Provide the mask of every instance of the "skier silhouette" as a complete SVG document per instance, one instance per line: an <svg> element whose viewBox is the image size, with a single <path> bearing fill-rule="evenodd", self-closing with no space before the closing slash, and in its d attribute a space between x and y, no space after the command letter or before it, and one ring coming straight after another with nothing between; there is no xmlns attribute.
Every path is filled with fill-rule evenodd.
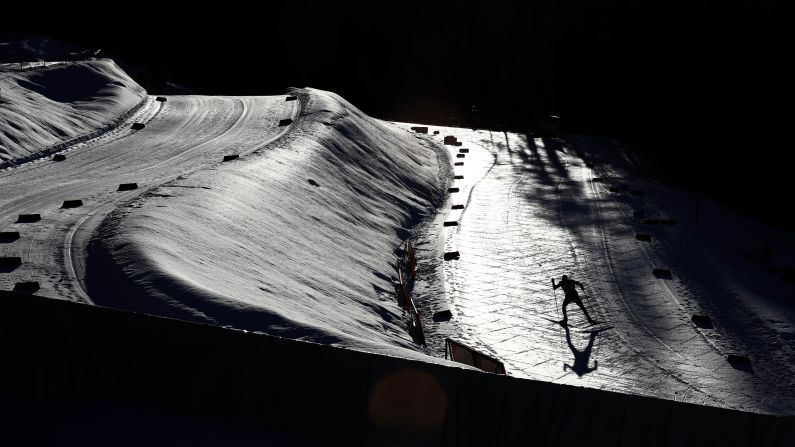
<svg viewBox="0 0 795 447"><path fill-rule="evenodd" d="M562 287L565 293L565 297L562 304L563 320L561 320L561 324L566 325L568 320L566 309L569 303L575 303L582 311L590 324L594 324L598 322L592 319L583 304L581 299L578 294L575 286L579 286L583 291L584 289L583 284L577 281L569 279L567 275L563 275L560 282L556 284L554 278L552 278L553 290Z"/></svg>

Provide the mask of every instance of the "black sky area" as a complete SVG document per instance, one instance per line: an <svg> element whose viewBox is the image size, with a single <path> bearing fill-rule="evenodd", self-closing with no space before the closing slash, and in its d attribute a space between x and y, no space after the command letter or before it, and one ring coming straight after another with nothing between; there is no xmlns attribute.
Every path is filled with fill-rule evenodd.
<svg viewBox="0 0 795 447"><path fill-rule="evenodd" d="M289 86L308 86L335 91L372 116L393 120L532 131L538 118L550 113L562 116L563 132L615 136L640 153L650 174L707 194L778 224L792 226L779 204L791 202L787 163L789 148L785 91L790 89L788 19L776 2L690 2L686 3L621 1L595 2L584 0L510 3L487 2L430 7L423 3L354 3L344 2L263 4L194 4L181 7L140 3L118 11L100 8L79 12L66 5L40 19L41 11L19 12L8 30L46 35L88 47L98 47L128 61L165 74L199 93L247 95L280 94Z"/></svg>

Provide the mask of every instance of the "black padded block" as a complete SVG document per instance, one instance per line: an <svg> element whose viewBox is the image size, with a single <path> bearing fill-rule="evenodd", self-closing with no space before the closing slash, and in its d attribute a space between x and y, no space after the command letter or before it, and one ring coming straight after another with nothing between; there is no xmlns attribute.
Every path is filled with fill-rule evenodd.
<svg viewBox="0 0 795 447"><path fill-rule="evenodd" d="M594 182L601 182L603 181L602 178L598 177L596 177L591 180Z"/></svg>
<svg viewBox="0 0 795 447"><path fill-rule="evenodd" d="M460 191L459 188L455 187L450 187L452 188L448 188L448 192L451 193L456 193Z"/></svg>
<svg viewBox="0 0 795 447"><path fill-rule="evenodd" d="M119 184L118 191L128 191L137 189L138 187L137 183L121 183L123 184Z"/></svg>
<svg viewBox="0 0 795 447"><path fill-rule="evenodd" d="M294 101L298 99L297 96L287 96L286 99L286 101Z"/></svg>
<svg viewBox="0 0 795 447"><path fill-rule="evenodd" d="M465 154L459 154L461 153L457 154L456 153L456 158L465 158Z"/></svg>
<svg viewBox="0 0 795 447"><path fill-rule="evenodd" d="M446 145L453 145L455 144L457 140L455 136L445 136L443 142Z"/></svg>
<svg viewBox="0 0 795 447"><path fill-rule="evenodd" d="M140 130L145 128L145 124L143 123L133 123L131 127L134 130Z"/></svg>
<svg viewBox="0 0 795 447"><path fill-rule="evenodd" d="M231 155L225 155L223 158L223 162L226 162L234 160L239 158L239 155L237 154L233 154Z"/></svg>
<svg viewBox="0 0 795 447"><path fill-rule="evenodd" d="M281 127L286 126L292 124L292 119L281 119L279 122L278 126Z"/></svg>
<svg viewBox="0 0 795 447"><path fill-rule="evenodd" d="M443 223L444 228L445 227L456 226L458 225L458 222L456 221L447 221Z"/></svg>
<svg viewBox="0 0 795 447"><path fill-rule="evenodd" d="M457 142L453 143L454 146L462 146L463 143L459 141L455 141Z"/></svg>
<svg viewBox="0 0 795 447"><path fill-rule="evenodd" d="M29 281L27 282L19 282L15 283L13 290L14 292L32 294L40 289L39 283L34 281Z"/></svg>
<svg viewBox="0 0 795 447"><path fill-rule="evenodd" d="M156 101L161 102L166 102L167 100L167 98L162 96L158 96L157 98L156 96Z"/></svg>
<svg viewBox="0 0 795 447"><path fill-rule="evenodd" d="M463 153L469 153L469 149L467 148L462 148L458 150L460 151L458 152Z"/></svg>
<svg viewBox="0 0 795 447"><path fill-rule="evenodd" d="M436 130L432 133L435 135L437 135L441 132L437 130Z"/></svg>
<svg viewBox="0 0 795 447"><path fill-rule="evenodd" d="M4 231L0 232L0 243L5 243L12 242L20 238L20 233L17 231Z"/></svg>
<svg viewBox="0 0 795 447"><path fill-rule="evenodd" d="M438 311L433 314L433 321L437 322L441 322L448 321L452 318L452 314L450 310L448 309L443 309L445 310Z"/></svg>
<svg viewBox="0 0 795 447"><path fill-rule="evenodd" d="M749 357L739 354L730 354L727 356L727 360L729 363L738 364L745 364L747 365L751 363Z"/></svg>
<svg viewBox="0 0 795 447"><path fill-rule="evenodd" d="M463 166L464 164L464 162L456 162L455 161L454 166Z"/></svg>
<svg viewBox="0 0 795 447"><path fill-rule="evenodd" d="M651 242L652 238L651 235L648 234L636 233L635 238L638 240L647 242Z"/></svg>
<svg viewBox="0 0 795 447"><path fill-rule="evenodd" d="M672 277L671 271L668 269L658 268L654 268L653 271L654 276L655 276L662 279L671 279Z"/></svg>
<svg viewBox="0 0 795 447"><path fill-rule="evenodd" d="M13 256L2 256L4 257L0 257L0 266L5 267L12 267L14 268L20 265L21 265L21 257Z"/></svg>
<svg viewBox="0 0 795 447"><path fill-rule="evenodd" d="M713 327L710 317L706 315L699 315L693 314L691 320L698 328L712 329Z"/></svg>
<svg viewBox="0 0 795 447"><path fill-rule="evenodd" d="M82 206L83 204L82 200L78 199L74 199L76 200L65 200L62 205L62 208L73 208Z"/></svg>
<svg viewBox="0 0 795 447"><path fill-rule="evenodd" d="M731 366L735 369L747 372L752 373L753 371L750 358L748 356L740 354L728 354L726 359Z"/></svg>
<svg viewBox="0 0 795 447"><path fill-rule="evenodd" d="M454 179L462 179L465 177L462 175L456 175L455 174Z"/></svg>
<svg viewBox="0 0 795 447"><path fill-rule="evenodd" d="M64 161L66 160L66 156L63 154L55 154L52 159L52 161L61 162L59 161Z"/></svg>
<svg viewBox="0 0 795 447"><path fill-rule="evenodd" d="M452 205L452 208L453 210L464 209L464 205L459 204L457 205Z"/></svg>
<svg viewBox="0 0 795 447"><path fill-rule="evenodd" d="M37 214L21 214L18 216L17 223L31 223L36 222L41 220L41 218L40 214L36 213Z"/></svg>
<svg viewBox="0 0 795 447"><path fill-rule="evenodd" d="M428 127L424 126L415 126L410 129L417 133L423 134L427 134L428 132Z"/></svg>
<svg viewBox="0 0 795 447"><path fill-rule="evenodd" d="M444 260L456 260L460 258L460 254L458 251L455 251L451 252L446 252L444 255Z"/></svg>

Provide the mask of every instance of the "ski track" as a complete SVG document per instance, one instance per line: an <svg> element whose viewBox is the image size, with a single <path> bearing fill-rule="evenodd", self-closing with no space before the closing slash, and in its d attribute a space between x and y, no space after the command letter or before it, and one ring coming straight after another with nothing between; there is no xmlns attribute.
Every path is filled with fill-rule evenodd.
<svg viewBox="0 0 795 447"><path fill-rule="evenodd" d="M784 353L756 364L753 373L732 369L725 361L725 353L765 345L764 341L744 340L731 331L696 329L689 321L690 313L710 304L697 298L703 286L690 277L676 283L651 277L651 267L676 259L670 239L651 245L631 238L635 225L627 213L628 201L603 193L604 186L590 180L594 173L555 139L527 140L524 136L504 133L504 142L491 133L441 127L442 136L456 135L470 151L455 170L465 178L452 184L462 189L464 210L451 210L445 220L457 220L459 226L443 228L445 251L461 250L461 260L443 263L444 282L454 319L465 342L503 360L511 375L568 384L772 414L794 414L792 367ZM163 104L151 98L124 123L100 136L63 149L68 160L56 164L48 157L0 170L0 221L4 230L20 230L21 239L0 245L1 256L22 256L24 265L0 275L0 288L10 290L17 281L39 281L42 295L82 302L92 302L84 288L85 251L92 232L107 214L158 186L201 169L212 168L226 154L246 155L263 149L293 128L275 126L280 118L298 117L300 102L286 102L283 97L228 97L174 96ZM607 320L614 328L591 336L572 331L567 340L562 329L544 320L558 310L563 297L550 292L549 276L559 277L566 272L588 286L583 302L596 319ZM41 213L42 221L31 224L14 223L19 213ZM62 200L83 199L83 207L60 210ZM138 181L140 190L116 192L117 184ZM578 307L567 308L574 325L583 318ZM740 310L728 310L717 315L725 319L742 317ZM562 365L583 363L590 371L560 369ZM130 130L133 121L147 124L143 131ZM592 341L592 350L583 358L581 348ZM718 261L710 259L709 269L722 271ZM621 177L621 171L607 170L610 175ZM732 284L732 290L742 290L742 284Z"/></svg>
<svg viewBox="0 0 795 447"><path fill-rule="evenodd" d="M596 208L596 212L599 231L601 238L602 248L608 261L607 266L613 279L618 287L618 294L627 312L635 323L657 342L661 344L680 360L684 361L685 357L658 336L644 323L640 319L632 309L620 285L620 280L616 272L612 253L608 244L608 240L601 215L601 206L598 194L590 180L584 180L589 183ZM653 359L645 355L643 349L639 349L633 345L627 335L619 331L619 335L624 343L640 356L664 371L675 380L687 386L686 391L674 392L674 400L678 400L684 393L690 390L695 390L707 398L715 399L716 403L725 404L710 394L696 387L680 376L672 372L673 368L670 364L664 366L654 363ZM601 298L601 304L613 305L596 281L596 286L600 293L596 296ZM585 259L581 265L578 261L578 269L581 273L588 270L587 265L591 263ZM663 283L668 293L678 305L682 307L665 283ZM563 216L562 207L559 208L562 225L567 228L567 224ZM570 236L569 241L574 252L574 243ZM653 267L649 258L649 270ZM644 252L648 256L643 246L639 245ZM616 315L619 313L614 310L611 314Z"/></svg>
<svg viewBox="0 0 795 447"><path fill-rule="evenodd" d="M776 373L776 367L760 361L751 372L734 369L725 361L726 352L743 352L736 339L717 330L697 329L689 320L699 305L689 302L695 294L678 282L654 277L650 271L661 264L676 269L664 261L671 256L659 250L672 248L634 239L635 221L627 215L627 204L615 195L604 196L607 187L592 182L593 171L556 140L540 139L528 141L520 135L483 132L452 128L434 128L442 131L436 138L454 134L470 151L462 160L466 165L455 170L465 178L454 183L467 198L463 211L450 211L445 220L459 221L457 226L443 228L445 251L460 250L461 260L444 262L445 290L462 340L504 361L510 375L715 406L776 414L793 414L792 405L778 394L792 394L792 380ZM585 305L595 318L609 322L614 328L596 335L586 365L591 369L598 360L598 369L579 375L559 369L581 355L590 336L571 332L571 350L562 329L543 319L558 317L563 296L553 295L549 279L567 273L586 284ZM573 304L567 311L574 324L584 316ZM451 154L458 153L458 147L448 147Z"/></svg>
<svg viewBox="0 0 795 447"><path fill-rule="evenodd" d="M223 155L234 153L243 156L263 148L286 133L293 126L277 127L278 120L287 117L296 118L300 108L299 101L285 102L285 96L259 97L229 97L173 96L163 104L150 97L141 109L118 127L94 139L65 148L66 162L53 162L47 157L0 171L0 220L4 229L20 231L21 239L9 244L0 244L0 255L21 256L23 264L14 270L0 274L0 288L10 290L17 281L39 281L42 295L82 302L92 302L84 288L84 265L85 249L93 231L107 214L153 188L176 178L220 163ZM19 213L40 213L43 220L30 224L15 223ZM84 206L73 209L58 209L65 199L83 199ZM118 183L137 182L140 189L127 192L116 192ZM133 131L130 127L133 122L145 122L145 129Z"/></svg>

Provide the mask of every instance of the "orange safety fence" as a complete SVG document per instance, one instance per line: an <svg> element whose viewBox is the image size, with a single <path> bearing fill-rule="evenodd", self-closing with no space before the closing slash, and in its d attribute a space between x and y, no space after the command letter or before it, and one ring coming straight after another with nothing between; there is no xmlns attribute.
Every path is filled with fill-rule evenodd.
<svg viewBox="0 0 795 447"><path fill-rule="evenodd" d="M408 313L410 317L409 328L409 332L415 340L424 346L426 345L424 330L419 312L413 300L408 293L404 277L402 270L398 269L398 274L401 297L401 302L402 306Z"/></svg>
<svg viewBox="0 0 795 447"><path fill-rule="evenodd" d="M409 274L412 281L416 280L416 272L417 262L413 246L410 239L406 239L399 248L406 247L402 255L398 261L397 269L399 282L399 299L404 310L410 315L409 332L416 341L425 347L426 343L422 321L419 313L413 300L410 295Z"/></svg>
<svg viewBox="0 0 795 447"><path fill-rule="evenodd" d="M407 245L408 269L412 276L412 279L416 279L416 271L417 263L413 247L410 239L407 240Z"/></svg>
<svg viewBox="0 0 795 447"><path fill-rule="evenodd" d="M401 244L396 251L402 250L402 255L400 255L398 262L398 268L405 271L405 274L411 276L412 280L416 279L417 269L417 262L414 249L410 239L406 239Z"/></svg>
<svg viewBox="0 0 795 447"><path fill-rule="evenodd" d="M398 269L398 275L400 286L401 291L402 305L405 310L410 310L411 306L411 302L408 293L407 288L402 271L402 270Z"/></svg>
<svg viewBox="0 0 795 447"><path fill-rule="evenodd" d="M412 335L418 342L424 346L426 346L426 343L423 325L421 319L419 312L417 310L413 300L410 300L411 309L410 312L412 319L412 327L413 331Z"/></svg>

